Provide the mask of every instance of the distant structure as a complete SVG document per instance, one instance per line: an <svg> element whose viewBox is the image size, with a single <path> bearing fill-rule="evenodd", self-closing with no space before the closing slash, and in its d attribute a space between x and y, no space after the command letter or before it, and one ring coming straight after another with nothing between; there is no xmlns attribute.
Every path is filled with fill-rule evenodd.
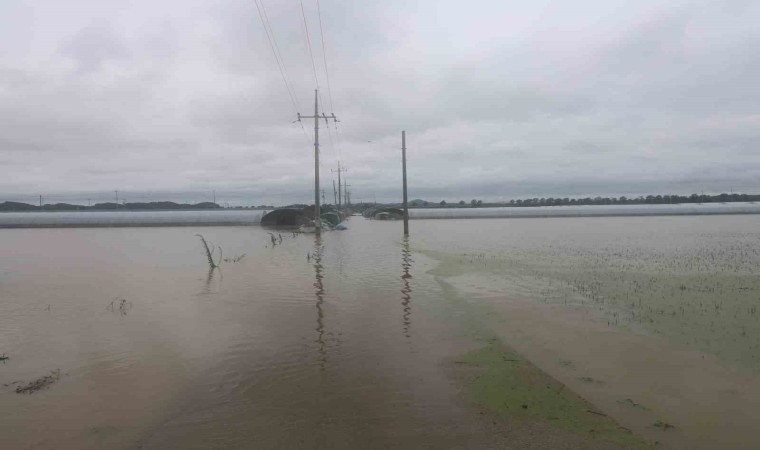
<svg viewBox="0 0 760 450"><path fill-rule="evenodd" d="M367 218L379 220L399 220L403 219L404 213L403 209L394 207L381 207L379 208L369 208L365 209L363 215Z"/></svg>
<svg viewBox="0 0 760 450"><path fill-rule="evenodd" d="M304 209L286 208L281 209L277 209L268 213L261 218L261 226L273 226L277 227L282 226L291 226L296 227L308 223L309 217Z"/></svg>

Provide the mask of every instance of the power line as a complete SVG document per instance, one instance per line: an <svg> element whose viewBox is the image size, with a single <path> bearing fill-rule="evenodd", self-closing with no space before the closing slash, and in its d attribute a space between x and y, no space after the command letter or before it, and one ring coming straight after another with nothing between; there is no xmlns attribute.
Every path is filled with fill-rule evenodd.
<svg viewBox="0 0 760 450"><path fill-rule="evenodd" d="M281 55L277 46L270 26L268 26L268 18L264 9L263 1L260 5L260 0L255 0L257 10L271 49L289 96L292 104L295 110L297 111L301 108L299 108L287 77L283 62L281 60Z"/></svg>
<svg viewBox="0 0 760 450"><path fill-rule="evenodd" d="M324 104L325 103L321 95L321 91L319 89L319 83L315 60L311 43L310 35L308 29L308 22L306 18L303 0L299 0L299 4L301 10L305 33L305 37L310 58L314 77L320 103ZM331 112L333 107L332 101L331 88L329 81L329 76L327 71L326 58L324 52L325 47L321 19L321 12L319 12L320 29L320 33L323 52L323 60L325 63L325 73L327 78L330 106ZM338 156L338 160L340 160L340 149L336 146L328 123L328 130L329 146L334 153L336 148L338 148L337 154Z"/></svg>
<svg viewBox="0 0 760 450"><path fill-rule="evenodd" d="M321 10L319 0L316 0L318 16L319 20L320 30L321 43L323 52L323 59L327 85L328 89L328 98L330 101L330 108L333 112L333 102L332 98L330 81L328 68L326 60L326 54L324 36L323 26L321 16Z"/></svg>
<svg viewBox="0 0 760 450"><path fill-rule="evenodd" d="M319 89L319 83L313 53L312 47L310 41L307 22L304 8L302 0L299 0L304 25L306 41L307 41L307 45L312 65L314 77L315 78L316 88Z"/></svg>
<svg viewBox="0 0 760 450"><path fill-rule="evenodd" d="M328 98L330 106L330 110L333 111L333 99L331 91L331 86L328 67L326 59L326 48L325 44L323 23L321 17L321 8L319 0L316 0L320 31L320 36L323 55L323 61L328 91ZM330 138L331 147L337 151L337 158L338 162L342 159L342 155L337 124L335 124L335 142L333 142L332 133L328 128L328 135Z"/></svg>
<svg viewBox="0 0 760 450"><path fill-rule="evenodd" d="M300 109L300 105L287 73L287 71L282 56L267 15L263 0L255 0L257 10L269 44L274 56L280 73L284 83L293 107L296 114ZM302 123L299 123L305 138L309 141L309 138Z"/></svg>
<svg viewBox="0 0 760 450"><path fill-rule="evenodd" d="M299 0L304 26L305 32L305 36L310 57L312 65L313 73L315 80L315 87L317 91L319 98L320 103L324 104L324 100L322 99L318 78L315 61L313 54L313 49L311 45L310 35L308 30L307 21L305 14L305 10L303 4L303 0ZM330 143L330 147L334 150L334 146L331 133L329 129L329 123L328 126L328 134ZM330 105L332 110L332 102Z"/></svg>

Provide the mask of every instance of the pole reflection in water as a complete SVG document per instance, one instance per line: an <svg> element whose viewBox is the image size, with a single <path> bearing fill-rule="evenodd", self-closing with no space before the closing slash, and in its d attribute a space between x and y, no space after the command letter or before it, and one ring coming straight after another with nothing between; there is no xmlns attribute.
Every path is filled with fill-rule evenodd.
<svg viewBox="0 0 760 450"><path fill-rule="evenodd" d="M312 258L315 275L315 281L313 285L315 290L317 317L317 336L319 359L321 370L325 369L327 357L324 335L324 312L322 307L324 302L323 267L321 262L324 247L322 244L321 236L317 234L315 237L314 249L312 253Z"/></svg>
<svg viewBox="0 0 760 450"><path fill-rule="evenodd" d="M411 293L412 291L409 280L413 277L410 273L413 261L411 257L411 252L409 248L409 236L407 235L403 237L402 246L402 269L403 273L401 277L403 281L403 286L401 290L402 296L402 301L403 313L402 317L403 331L406 338L410 337L411 315Z"/></svg>

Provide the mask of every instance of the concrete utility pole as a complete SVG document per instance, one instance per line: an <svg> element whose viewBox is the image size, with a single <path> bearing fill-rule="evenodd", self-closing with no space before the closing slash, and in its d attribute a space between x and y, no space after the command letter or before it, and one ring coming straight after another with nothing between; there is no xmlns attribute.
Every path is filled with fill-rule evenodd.
<svg viewBox="0 0 760 450"><path fill-rule="evenodd" d="M406 156L405 131L402 131L402 161L403 183L403 209L404 231L404 235L409 236L408 211L407 183Z"/></svg>
<svg viewBox="0 0 760 450"><path fill-rule="evenodd" d="M348 188L347 180L344 180L343 189L344 193L343 197L345 206L348 207L348 201L347 186Z"/></svg>
<svg viewBox="0 0 760 450"><path fill-rule="evenodd" d="M39 205L41 211L43 208L43 198L41 194L39 197Z"/></svg>
<svg viewBox="0 0 760 450"><path fill-rule="evenodd" d="M319 171L319 119L323 118L327 124L330 117L334 122L338 122L333 112L330 116L324 114L320 115L319 113L318 98L318 90L315 88L315 111L313 116L304 116L297 112L299 123L302 118L314 118L314 122L315 138L314 142L315 166L315 209L314 213L315 229L316 234L321 234L320 204Z"/></svg>
<svg viewBox="0 0 760 450"><path fill-rule="evenodd" d="M342 202L341 189L341 172L347 172L347 168L341 168L340 163L340 161L338 161L338 169L336 170L331 169L332 172L337 172L338 174L338 209L341 209Z"/></svg>
<svg viewBox="0 0 760 450"><path fill-rule="evenodd" d="M334 204L337 208L337 193L335 185L335 180L332 180L334 193Z"/></svg>

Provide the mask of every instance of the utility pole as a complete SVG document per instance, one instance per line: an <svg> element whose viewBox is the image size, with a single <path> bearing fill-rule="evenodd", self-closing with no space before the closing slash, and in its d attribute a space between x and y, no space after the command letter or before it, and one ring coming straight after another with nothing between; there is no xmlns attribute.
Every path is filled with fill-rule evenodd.
<svg viewBox="0 0 760 450"><path fill-rule="evenodd" d="M322 202L324 205L325 201L325 193L324 189L321 190L322 198Z"/></svg>
<svg viewBox="0 0 760 450"><path fill-rule="evenodd" d="M348 198L347 191L347 186L348 188L347 180L344 180L343 187L343 195L344 203L345 207L348 207L348 201L347 196Z"/></svg>
<svg viewBox="0 0 760 450"><path fill-rule="evenodd" d="M335 180L332 180L334 193L334 204L336 207L337 209L337 193L335 185Z"/></svg>
<svg viewBox="0 0 760 450"><path fill-rule="evenodd" d="M402 161L403 183L403 209L404 231L404 235L409 236L408 211L407 184L406 156L405 131L402 131Z"/></svg>
<svg viewBox="0 0 760 450"><path fill-rule="evenodd" d="M41 211L43 208L43 199L42 195L39 195L39 207Z"/></svg>
<svg viewBox="0 0 760 450"><path fill-rule="evenodd" d="M213 202L215 205L216 203L216 199L215 190L212 190Z"/></svg>
<svg viewBox="0 0 760 450"><path fill-rule="evenodd" d="M338 161L338 169L336 170L331 169L332 172L337 172L338 174L338 208L340 209L342 204L341 189L341 172L347 172L347 168L341 168L340 163L340 161Z"/></svg>
<svg viewBox="0 0 760 450"><path fill-rule="evenodd" d="M118 206L118 190L113 191L115 192L115 202Z"/></svg>
<svg viewBox="0 0 760 450"><path fill-rule="evenodd" d="M330 117L334 122L338 122L333 112L330 116L324 114L320 115L319 113L318 98L318 90L315 88L315 109L314 116L304 116L299 113L297 113L299 123L302 118L314 118L314 122L315 138L314 143L315 169L315 208L314 213L315 227L315 231L317 235L321 234L320 203L319 192L320 194L319 181L319 119L323 118L327 124Z"/></svg>

